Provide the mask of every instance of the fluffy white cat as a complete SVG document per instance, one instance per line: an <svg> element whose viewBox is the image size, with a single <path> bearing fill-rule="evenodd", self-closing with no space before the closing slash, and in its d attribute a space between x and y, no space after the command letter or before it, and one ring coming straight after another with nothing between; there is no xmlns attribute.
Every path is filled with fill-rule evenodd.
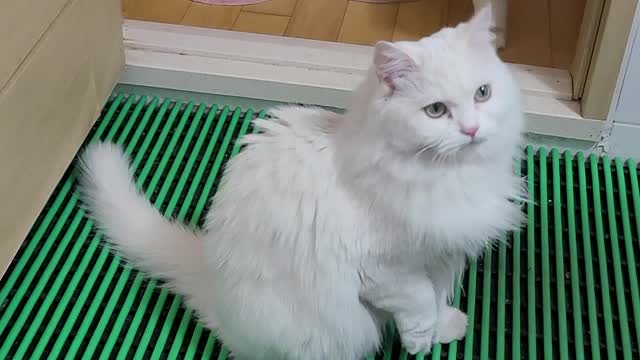
<svg viewBox="0 0 640 360"><path fill-rule="evenodd" d="M520 180L513 170L523 123L518 86L493 47L492 12L487 8L456 28L447 28L418 42L377 43L372 69L364 84L356 91L353 106L344 116L316 108L284 107L273 111L274 118L255 122L265 132L245 137L246 148L230 161L206 221L204 232L198 233L166 220L142 195L132 181L127 159L116 145L98 144L89 147L83 157L82 189L87 206L116 249L136 266L162 278L194 308L208 327L215 329L237 359L272 360L357 360L379 350L384 323L393 318L404 346L412 353L430 350L433 343L463 338L467 328L467 315L447 304L468 259L476 259L492 241L520 224L520 210L512 200L521 194Z"/></svg>

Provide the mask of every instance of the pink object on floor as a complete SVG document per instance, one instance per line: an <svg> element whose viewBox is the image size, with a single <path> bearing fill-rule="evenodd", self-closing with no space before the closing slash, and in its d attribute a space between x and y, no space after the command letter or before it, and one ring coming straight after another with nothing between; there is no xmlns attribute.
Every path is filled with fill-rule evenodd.
<svg viewBox="0 0 640 360"><path fill-rule="evenodd" d="M192 0L192 1L200 3L222 5L244 5L255 4L265 2L271 0ZM405 2L410 2L418 0L356 0L354 1L373 3L388 3Z"/></svg>
<svg viewBox="0 0 640 360"><path fill-rule="evenodd" d="M200 3L210 4L221 5L244 5L255 4L264 2L269 0L192 0L192 1Z"/></svg>
<svg viewBox="0 0 640 360"><path fill-rule="evenodd" d="M409 2L414 2L419 0L353 0L355 1L371 3L390 3Z"/></svg>

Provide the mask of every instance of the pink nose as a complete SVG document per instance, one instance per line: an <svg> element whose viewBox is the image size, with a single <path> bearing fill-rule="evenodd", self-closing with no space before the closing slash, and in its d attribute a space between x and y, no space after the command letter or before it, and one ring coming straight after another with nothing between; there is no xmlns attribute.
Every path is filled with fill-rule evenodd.
<svg viewBox="0 0 640 360"><path fill-rule="evenodd" d="M465 127L461 128L461 132L465 135L467 135L471 137L475 137L476 133L478 132L479 128L478 126L475 126L471 127Z"/></svg>

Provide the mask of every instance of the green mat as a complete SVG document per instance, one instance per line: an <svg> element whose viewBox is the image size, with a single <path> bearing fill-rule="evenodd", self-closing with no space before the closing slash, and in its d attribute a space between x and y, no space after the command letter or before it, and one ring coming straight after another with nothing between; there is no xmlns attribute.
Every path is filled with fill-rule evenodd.
<svg viewBox="0 0 640 360"><path fill-rule="evenodd" d="M638 269L640 220L635 217L640 201L636 162L594 157L527 148L520 169L536 202L524 207L528 215L528 227L507 237L507 242L487 253L478 263L472 264L464 278L463 289L456 293L455 303L468 313L472 325L464 341L433 348L433 355L414 357L418 359L640 359L640 296L638 286ZM77 198L75 164L71 164L0 284L0 359L132 359L227 359L228 352L210 331L200 325L178 297L161 288L157 280L147 280L137 271L121 266L120 260L100 244L101 237L81 208ZM164 215L199 226L209 205L207 200L215 193L225 162L241 149L234 140L252 130L251 121L258 113L246 110L119 95L110 100L88 139L121 143L132 158L137 181ZM402 350L397 339L390 335L377 359L414 359Z"/></svg>

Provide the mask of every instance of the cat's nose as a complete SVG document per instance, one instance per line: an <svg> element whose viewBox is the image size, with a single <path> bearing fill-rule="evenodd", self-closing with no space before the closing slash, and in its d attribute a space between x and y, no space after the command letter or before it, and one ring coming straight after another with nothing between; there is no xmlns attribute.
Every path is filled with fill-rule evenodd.
<svg viewBox="0 0 640 360"><path fill-rule="evenodd" d="M472 138L475 137L476 133L478 132L479 128L478 126L473 126L471 127L462 127L460 131L465 135L472 137Z"/></svg>

